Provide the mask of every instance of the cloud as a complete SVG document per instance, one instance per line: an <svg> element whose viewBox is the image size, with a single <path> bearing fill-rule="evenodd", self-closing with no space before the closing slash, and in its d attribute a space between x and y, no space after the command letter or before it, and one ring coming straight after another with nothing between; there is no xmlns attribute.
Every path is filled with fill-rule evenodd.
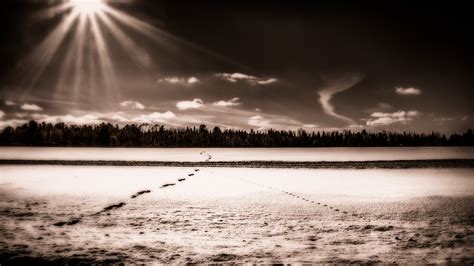
<svg viewBox="0 0 474 266"><path fill-rule="evenodd" d="M19 118L24 118L30 115L27 113L15 113L15 116Z"/></svg>
<svg viewBox="0 0 474 266"><path fill-rule="evenodd" d="M4 101L5 105L10 106L14 106L17 104L14 102L9 100L5 100L7 101Z"/></svg>
<svg viewBox="0 0 474 266"><path fill-rule="evenodd" d="M317 92L319 96L319 101L325 113L338 119L346 122L349 124L355 124L353 120L347 117L341 115L335 112L335 106L331 102L331 100L335 94L349 89L358 83L362 80L362 76L358 75L351 75L328 82L324 89Z"/></svg>
<svg viewBox="0 0 474 266"><path fill-rule="evenodd" d="M445 122L449 122L455 120L455 118L451 117L440 117L438 118L434 118L433 121L438 123L439 124L444 124Z"/></svg>
<svg viewBox="0 0 474 266"><path fill-rule="evenodd" d="M247 123L252 127L256 127L257 130L275 129L278 130L296 130L301 127L302 123L299 121L294 120L286 117L277 116L273 116L270 118L266 118L260 115L256 115L249 118Z"/></svg>
<svg viewBox="0 0 474 266"><path fill-rule="evenodd" d="M128 119L123 116L118 114L114 114L113 116L112 114L111 120L118 121L116 122L126 123L130 122L130 119Z"/></svg>
<svg viewBox="0 0 474 266"><path fill-rule="evenodd" d="M402 95L419 95L421 94L421 90L413 87L405 88L399 87L395 89L395 91L396 93Z"/></svg>
<svg viewBox="0 0 474 266"><path fill-rule="evenodd" d="M197 78L192 76L192 77L187 78L181 77L168 77L162 78L157 80L158 83L168 83L173 84L190 85L195 84L199 82L200 80Z"/></svg>
<svg viewBox="0 0 474 266"><path fill-rule="evenodd" d="M42 112L7 113L6 118L0 119L1 125L5 126L17 126L26 123L30 120L35 120L40 123L42 122L54 124L62 122L67 124L84 125L95 125L103 123L110 123L116 125L123 126L126 124L147 124L151 126L155 124L174 127L198 126L201 124L205 124L210 128L218 126L222 129L228 129L232 128L246 130L267 130L271 128L277 130L297 130L303 128L308 130L315 129L321 129L317 125L307 124L288 116L262 112L257 113L253 110L244 110L240 108L229 108L217 106L211 106L212 104L203 103L201 99L196 99L187 102L193 103L202 104L202 109L197 112L185 112L173 113L173 111L159 110L152 112L141 111L139 110L131 112L124 111L104 112L87 112L79 110L70 110L71 113L53 114L46 114ZM223 100L236 103L240 100L235 97L229 100ZM10 116L18 120L3 121Z"/></svg>
<svg viewBox="0 0 474 266"><path fill-rule="evenodd" d="M420 116L421 114L421 112L417 111L408 111L407 114L407 116L414 117Z"/></svg>
<svg viewBox="0 0 474 266"><path fill-rule="evenodd" d="M190 101L181 101L176 104L176 106L179 110L196 109L201 108L204 104L202 100L197 98Z"/></svg>
<svg viewBox="0 0 474 266"><path fill-rule="evenodd" d="M230 82L236 82L240 80L246 81L253 85L266 85L274 83L278 81L276 78L269 78L267 79L241 73L216 73L215 76L222 79L226 80Z"/></svg>
<svg viewBox="0 0 474 266"><path fill-rule="evenodd" d="M226 101L222 100L214 102L213 105L218 106L226 107L231 106L237 106L242 104L239 102L240 98L239 97L235 97L231 99Z"/></svg>
<svg viewBox="0 0 474 266"><path fill-rule="evenodd" d="M168 111L163 113L158 112L154 112L148 115L148 119L149 118L152 120L163 119L167 119L174 118L175 116L174 112Z"/></svg>
<svg viewBox="0 0 474 266"><path fill-rule="evenodd" d="M447 122L456 121L465 121L469 119L469 116L464 115L457 115L459 116L454 116L446 117L448 116L437 117L433 118L432 121L437 123L438 124L443 124Z"/></svg>
<svg viewBox="0 0 474 266"><path fill-rule="evenodd" d="M406 124L412 121L414 117L418 117L422 114L418 111L396 111L398 112L391 113L377 112L373 113L370 115L372 118L366 121L366 125L371 126L375 126L390 125L395 123L399 123Z"/></svg>
<svg viewBox="0 0 474 266"><path fill-rule="evenodd" d="M258 80L257 83L261 85L266 85L274 83L278 81L276 78L269 78L271 79L263 80Z"/></svg>
<svg viewBox="0 0 474 266"><path fill-rule="evenodd" d="M134 123L145 123L149 124L156 123L162 123L169 119L176 117L176 116L173 112L169 111L161 113L159 112L155 112L148 114L144 114L133 118L129 120Z"/></svg>
<svg viewBox="0 0 474 266"><path fill-rule="evenodd" d="M160 79L159 82L178 83L181 83L185 81L184 78L172 77L167 77L163 79Z"/></svg>
<svg viewBox="0 0 474 266"><path fill-rule="evenodd" d="M0 111L0 119L4 119L3 118L5 115L5 111L4 113L1 109Z"/></svg>
<svg viewBox="0 0 474 266"><path fill-rule="evenodd" d="M230 75L231 78L236 79L256 79L256 77L254 76L249 75L240 73L235 73L231 74L225 73L222 75Z"/></svg>
<svg viewBox="0 0 474 266"><path fill-rule="evenodd" d="M193 84L199 82L199 81L200 80L195 77L190 77L189 79L188 77L187 83L189 84Z"/></svg>
<svg viewBox="0 0 474 266"><path fill-rule="evenodd" d="M263 117L259 115L256 115L249 118L248 123L251 126L256 127L260 130L270 128L271 122L271 120L267 120L263 118Z"/></svg>
<svg viewBox="0 0 474 266"><path fill-rule="evenodd" d="M302 125L303 129L313 129L318 128L318 125L312 124L304 124Z"/></svg>
<svg viewBox="0 0 474 266"><path fill-rule="evenodd" d="M83 115L84 116L62 115L52 115L36 114L32 114L31 117L35 120L39 122L52 123L52 124L59 123L61 122L66 124L83 125L93 125L103 123L107 121L100 119L96 116L91 114Z"/></svg>
<svg viewBox="0 0 474 266"><path fill-rule="evenodd" d="M142 110L145 109L145 106L142 104L136 101L124 101L120 103L120 107L121 106L125 108L136 109Z"/></svg>
<svg viewBox="0 0 474 266"><path fill-rule="evenodd" d="M0 121L0 130L6 129L5 128L10 126L11 127L16 127L22 125L26 123L28 123L28 121L26 120L15 119L11 119L11 120Z"/></svg>
<svg viewBox="0 0 474 266"><path fill-rule="evenodd" d="M219 73L215 75L218 77L224 79L231 82L237 82L237 80L255 80L258 79L254 76L244 74L240 73L232 73L234 74L228 73Z"/></svg>
<svg viewBox="0 0 474 266"><path fill-rule="evenodd" d="M42 111L43 109L43 108L35 104L30 104L26 103L21 106L22 111L23 110L30 111Z"/></svg>

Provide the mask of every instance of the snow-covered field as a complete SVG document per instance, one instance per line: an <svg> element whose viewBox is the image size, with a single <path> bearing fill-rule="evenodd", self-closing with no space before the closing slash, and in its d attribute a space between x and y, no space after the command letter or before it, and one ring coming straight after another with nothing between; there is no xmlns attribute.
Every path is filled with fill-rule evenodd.
<svg viewBox="0 0 474 266"><path fill-rule="evenodd" d="M411 262L428 263L461 262L472 264L474 260L474 169L378 169L356 170L208 168L51 166L4 166L0 169L0 261L21 262L131 262L135 263L238 262L298 263L311 262Z"/></svg>

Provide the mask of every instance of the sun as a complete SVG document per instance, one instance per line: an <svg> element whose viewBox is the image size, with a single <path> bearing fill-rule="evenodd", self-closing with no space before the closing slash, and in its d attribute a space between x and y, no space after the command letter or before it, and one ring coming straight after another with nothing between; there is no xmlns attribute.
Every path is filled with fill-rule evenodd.
<svg viewBox="0 0 474 266"><path fill-rule="evenodd" d="M104 0L71 0L74 9L78 11L81 15L92 15L102 11L105 5L103 1Z"/></svg>

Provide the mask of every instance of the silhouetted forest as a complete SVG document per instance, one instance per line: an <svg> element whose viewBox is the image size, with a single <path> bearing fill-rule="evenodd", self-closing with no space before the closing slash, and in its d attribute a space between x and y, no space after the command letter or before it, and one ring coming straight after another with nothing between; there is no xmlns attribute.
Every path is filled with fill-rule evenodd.
<svg viewBox="0 0 474 266"><path fill-rule="evenodd" d="M474 136L471 129L462 134L455 134L447 136L434 132L427 134L387 132L370 133L364 130L357 132L346 131L338 132L314 132L309 133L303 130L293 131L285 131L269 130L265 131L221 130L218 126L210 130L204 125L198 127L176 128L168 128L156 125L128 125L121 127L103 123L99 125L67 125L63 123L54 124L38 123L33 121L15 128L9 127L5 128L0 134L0 146L60 146L83 147L355 147L378 146L470 146L474 145Z"/></svg>

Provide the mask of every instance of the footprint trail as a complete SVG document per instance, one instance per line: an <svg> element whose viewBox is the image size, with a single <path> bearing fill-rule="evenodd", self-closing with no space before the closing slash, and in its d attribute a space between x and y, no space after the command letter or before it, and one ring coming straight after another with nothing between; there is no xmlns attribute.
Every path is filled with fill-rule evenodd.
<svg viewBox="0 0 474 266"><path fill-rule="evenodd" d="M136 193L131 196L132 199L137 197L143 194L147 193L151 193L151 190L142 190L144 191L140 191Z"/></svg>
<svg viewBox="0 0 474 266"><path fill-rule="evenodd" d="M95 216L117 209L124 207L128 203L124 202L120 202L115 204L109 205L105 207L101 210L95 213L87 215L83 215L76 217L71 218L67 221L60 221L52 225L60 227L67 225L74 225L78 223L83 219L87 217ZM145 189L147 190L142 190L135 193L130 196L130 199L135 199L142 195L153 192L149 189ZM177 185L175 183L165 183L159 188L162 189L170 187ZM202 151L200 154L208 157L204 160L207 162L211 160L212 156L206 153L206 151ZM201 170L197 168L192 172L187 175L190 177L195 176L195 174ZM177 181L182 182L186 181L186 178L178 178Z"/></svg>
<svg viewBox="0 0 474 266"><path fill-rule="evenodd" d="M248 183L264 188L267 188L271 190L277 191L282 193L300 200L302 200L311 204L322 205L322 207L327 208L336 212L337 212L341 213L345 215L349 215L350 214L346 211L342 211L342 213L339 208L334 207L327 204L322 204L321 202L317 202L313 200L310 200L302 196L297 195L288 191L261 184L242 178L241 179L242 181ZM356 213L352 213L350 216L363 218L363 216L361 215Z"/></svg>

